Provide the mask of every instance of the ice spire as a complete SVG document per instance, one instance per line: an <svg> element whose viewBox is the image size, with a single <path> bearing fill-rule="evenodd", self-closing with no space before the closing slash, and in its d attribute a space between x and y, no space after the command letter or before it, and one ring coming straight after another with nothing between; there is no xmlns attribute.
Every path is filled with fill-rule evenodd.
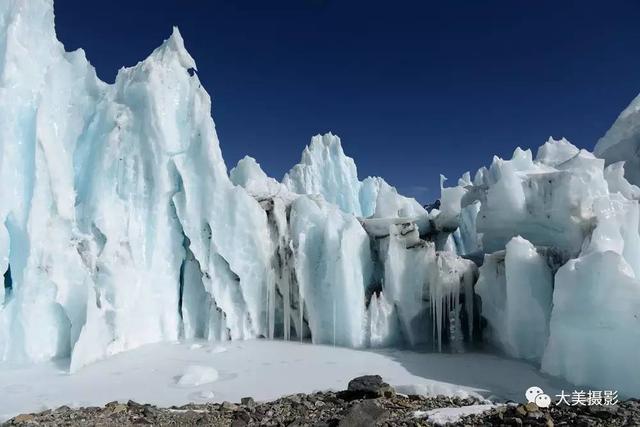
<svg viewBox="0 0 640 427"><path fill-rule="evenodd" d="M192 69L197 71L195 60L193 58L185 48L184 40L177 26L174 26L171 36L163 42L163 44L155 50L149 58L149 59L162 62L177 59L181 66L188 70Z"/></svg>

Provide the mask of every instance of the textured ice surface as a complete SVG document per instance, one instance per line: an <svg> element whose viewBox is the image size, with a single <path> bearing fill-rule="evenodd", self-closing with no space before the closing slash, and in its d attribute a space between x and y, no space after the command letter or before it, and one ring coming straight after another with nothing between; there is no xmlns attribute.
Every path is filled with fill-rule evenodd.
<svg viewBox="0 0 640 427"><path fill-rule="evenodd" d="M299 299L306 309L308 326L314 343L341 345L359 347L365 345L365 291L370 281L372 263L368 236L355 217L340 211L336 206L309 196L302 196L296 200L291 208L291 230Z"/></svg>
<svg viewBox="0 0 640 427"><path fill-rule="evenodd" d="M632 356L640 349L640 273L638 188L625 180L623 163L613 163L605 168L605 162L584 150L578 150L565 140L550 140L539 149L537 159L533 160L530 151L516 150L511 160L494 159L490 167L479 169L472 184L463 179L457 188L465 193L459 200L459 252L471 256L479 253L485 255L475 290L481 300L481 315L488 323L483 337L509 355L539 362L544 370L579 384L616 389L631 396L640 392L640 376L633 368ZM458 209L456 205L447 210L447 221Z"/></svg>
<svg viewBox="0 0 640 427"><path fill-rule="evenodd" d="M291 191L299 194L320 195L327 201L336 205L345 212L364 218L372 216L379 218L390 217L410 217L427 214L424 208L414 199L405 197L397 193L396 189L378 177L369 177L359 182L356 165L353 159L345 155L339 137L329 133L324 135L317 135L312 138L311 142L303 151L301 162L293 167L284 177L282 182Z"/></svg>
<svg viewBox="0 0 640 427"><path fill-rule="evenodd" d="M363 183L358 180L356 165L352 158L345 156L339 137L329 133L324 135L317 135L313 137L310 144L304 149L300 163L294 166L283 178L283 183L289 190L299 194L321 195L328 201L336 205L345 212L364 217L372 215L375 209L375 203L379 186L379 181L375 179L370 179Z"/></svg>
<svg viewBox="0 0 640 427"><path fill-rule="evenodd" d="M540 362L548 338L549 320L551 309L553 286L552 272L546 260L531 243L520 237L515 237L507 245L505 251L485 256L484 264L480 269L480 276L476 286L476 291L482 300L482 313L488 322L487 336L504 351L511 356Z"/></svg>
<svg viewBox="0 0 640 427"><path fill-rule="evenodd" d="M624 111L619 116L613 125L603 137L598 142L595 147L595 154L605 159L609 164L621 161L626 161L625 174L626 178L633 184L640 186L640 96L639 94Z"/></svg>
<svg viewBox="0 0 640 427"><path fill-rule="evenodd" d="M11 298L5 302L0 319L0 353L5 360L38 360L72 355L72 370L103 356L142 344L186 336L246 338L264 333L263 289L267 287L268 237L265 214L255 199L229 182L210 114L210 100L193 71L196 65L185 49L178 30L149 57L132 68L120 70L113 86L100 82L81 51L67 54L55 37L51 0L21 1L0 4L0 25L6 44L0 76L1 163L2 184L2 264L11 266L13 289Z"/></svg>

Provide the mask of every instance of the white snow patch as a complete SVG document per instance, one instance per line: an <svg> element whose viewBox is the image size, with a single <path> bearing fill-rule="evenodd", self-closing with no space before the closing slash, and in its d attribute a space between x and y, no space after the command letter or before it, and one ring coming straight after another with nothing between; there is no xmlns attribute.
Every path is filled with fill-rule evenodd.
<svg viewBox="0 0 640 427"><path fill-rule="evenodd" d="M179 386L188 387L198 386L204 384L216 381L219 377L218 371L212 367L196 365L192 365L187 367L184 373L176 382Z"/></svg>
<svg viewBox="0 0 640 427"><path fill-rule="evenodd" d="M417 411L413 413L416 418L422 418L427 417L428 421L433 423L436 425L445 425L449 423L454 423L460 421L463 417L471 415L480 414L495 407L495 405L489 404L482 404L478 405L473 405L462 407L452 407L435 409L427 411Z"/></svg>

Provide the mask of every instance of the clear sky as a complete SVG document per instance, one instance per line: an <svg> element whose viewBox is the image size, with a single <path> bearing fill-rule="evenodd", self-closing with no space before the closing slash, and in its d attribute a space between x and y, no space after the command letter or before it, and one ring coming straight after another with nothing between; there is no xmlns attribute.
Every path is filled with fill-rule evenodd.
<svg viewBox="0 0 640 427"><path fill-rule="evenodd" d="M247 153L257 159L268 174L279 179L299 158L303 148L313 134L331 131L341 136L346 153L356 159L360 176L380 175L401 191L425 202L437 196L439 172L454 180L462 173L490 163L493 154L509 157L516 146L536 149L550 136L567 138L576 145L590 149L640 89L640 1L457 1L257 0L111 0L97 3L85 0L56 0L57 33L68 49L83 47L102 80L112 82L119 67L136 64L170 35L173 24L179 26L188 49L197 62L200 78L213 99L213 113L227 166L231 167Z"/></svg>

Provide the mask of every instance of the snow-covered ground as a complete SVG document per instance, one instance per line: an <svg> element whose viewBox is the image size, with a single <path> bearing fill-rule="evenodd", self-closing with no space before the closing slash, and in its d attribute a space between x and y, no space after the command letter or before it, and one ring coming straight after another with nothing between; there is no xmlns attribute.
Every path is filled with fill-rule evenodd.
<svg viewBox="0 0 640 427"><path fill-rule="evenodd" d="M482 404L480 405L474 405L463 407L452 407L435 409L427 411L417 411L414 415L418 418L426 418L431 422L437 425L445 425L459 421L463 417L476 414L481 414L495 406L491 404Z"/></svg>
<svg viewBox="0 0 640 427"><path fill-rule="evenodd" d="M524 400L524 390L535 384L550 394L571 387L543 375L534 367L523 362L480 353L453 354L422 353L398 350L361 351L353 349L278 341L254 340L239 342L229 342L224 345L202 342L153 344L120 354L88 366L71 375L67 373L68 361L63 360L25 367L0 365L0 422L20 413L31 412L64 405L75 406L101 405L114 400L131 400L165 406L212 401L239 401L241 397L251 396L259 400L267 400L294 393L345 389L349 380L362 374L379 374L400 392L409 393L465 395L474 394L501 399Z"/></svg>

